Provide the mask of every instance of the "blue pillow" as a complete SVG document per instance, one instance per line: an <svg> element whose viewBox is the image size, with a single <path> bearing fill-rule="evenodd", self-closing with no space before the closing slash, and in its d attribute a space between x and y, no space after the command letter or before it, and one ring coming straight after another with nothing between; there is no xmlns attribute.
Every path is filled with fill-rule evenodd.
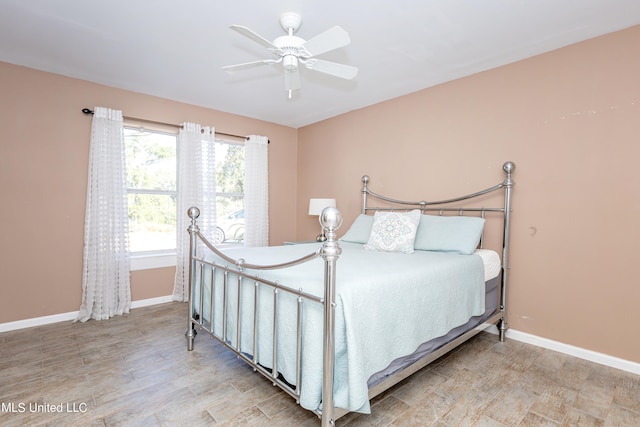
<svg viewBox="0 0 640 427"><path fill-rule="evenodd" d="M374 220L374 217L370 215L360 214L355 220L347 232L339 239L340 241L364 244L368 242Z"/></svg>
<svg viewBox="0 0 640 427"><path fill-rule="evenodd" d="M421 215L420 223L418 228L414 245L414 249L419 250L439 251L448 252L456 252L462 254L472 254L478 246L482 233L485 221L484 218L463 216L449 216Z"/></svg>

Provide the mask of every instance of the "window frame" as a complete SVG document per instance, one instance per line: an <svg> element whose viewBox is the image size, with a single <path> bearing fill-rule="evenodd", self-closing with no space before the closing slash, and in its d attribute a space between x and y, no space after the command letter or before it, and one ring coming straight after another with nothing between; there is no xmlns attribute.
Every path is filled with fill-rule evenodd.
<svg viewBox="0 0 640 427"><path fill-rule="evenodd" d="M130 271L134 271L170 267L175 267L176 263L176 247L168 249L136 251L130 251ZM178 170L180 152L179 154L178 134L175 129L170 130L166 129L151 128L147 126L143 126L133 123L125 123L123 128L133 130L140 130L151 133L168 135L175 138L176 162L176 186L175 190L156 190L141 188L131 188L127 186L127 197L130 194L143 194L164 195L177 197L178 189L179 185L178 181L179 177Z"/></svg>
<svg viewBox="0 0 640 427"><path fill-rule="evenodd" d="M135 271L160 268L175 267L177 262L176 256L177 256L176 248L159 250L130 252L130 271ZM159 128L144 126L134 123L125 123L124 128L139 130L141 129L148 132L164 134L175 136L176 140L176 190L160 190L138 189L131 189L127 186L127 195L132 194L153 194L174 195L177 199L179 184L179 158L180 154L179 137L178 133L173 129ZM244 147L245 143L221 138L216 138L215 143L240 146ZM244 199L245 193L235 193L220 192L217 196L228 197L236 197L240 196Z"/></svg>

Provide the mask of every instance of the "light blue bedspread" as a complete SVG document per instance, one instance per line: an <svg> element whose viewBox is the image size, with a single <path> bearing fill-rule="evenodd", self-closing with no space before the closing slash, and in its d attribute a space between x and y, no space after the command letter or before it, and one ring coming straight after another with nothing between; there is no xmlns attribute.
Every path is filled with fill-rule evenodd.
<svg viewBox="0 0 640 427"><path fill-rule="evenodd" d="M485 294L483 264L480 256L415 250L413 254L364 251L363 245L340 242L343 252L337 262L336 316L335 329L336 357L334 379L334 400L336 406L353 411L370 413L367 380L373 374L383 369L395 359L414 352L421 343L445 334L451 329L467 322L471 317L484 313ZM323 308L318 304L306 301L303 305L302 368L300 405L313 410L321 407L322 367ZM290 383L295 384L296 328L296 298L281 291L278 295L277 369ZM319 258L302 265L275 271L247 272L314 295L323 296L323 260ZM291 260L315 251L320 244L305 244L276 247L228 249L225 253L234 258L244 258L247 263L270 264ZM261 285L259 292L258 363L272 368L273 290ZM244 279L241 288L241 351L253 355L253 281ZM227 341L236 344L237 281L230 276L227 299ZM219 268L214 279L214 332L222 336L222 274ZM206 272L202 316L208 323L210 316L210 277ZM198 297L194 307L199 311Z"/></svg>

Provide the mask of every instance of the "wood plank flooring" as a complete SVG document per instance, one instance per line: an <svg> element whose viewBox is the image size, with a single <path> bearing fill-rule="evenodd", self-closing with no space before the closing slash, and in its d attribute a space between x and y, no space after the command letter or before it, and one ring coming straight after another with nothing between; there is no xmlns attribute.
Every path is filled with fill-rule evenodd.
<svg viewBox="0 0 640 427"><path fill-rule="evenodd" d="M168 303L155 306L135 309L129 314L105 321L80 323L65 322L0 334L0 426L204 426L316 426L320 424L317 416L297 406L293 400L202 333L197 336L194 352L186 352L186 304ZM514 341L499 343L495 334L482 333L463 346L384 393L372 401L372 415L349 414L336 422L340 426L640 426L640 377L632 374Z"/></svg>

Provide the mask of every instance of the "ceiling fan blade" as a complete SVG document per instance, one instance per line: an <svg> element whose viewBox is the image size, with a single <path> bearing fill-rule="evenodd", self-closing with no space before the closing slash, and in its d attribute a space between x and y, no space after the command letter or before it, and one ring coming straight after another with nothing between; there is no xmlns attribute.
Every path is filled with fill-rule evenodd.
<svg viewBox="0 0 640 427"><path fill-rule="evenodd" d="M278 49L273 43L259 35L253 31L246 27L238 25L231 25L230 28L267 48L274 49Z"/></svg>
<svg viewBox="0 0 640 427"><path fill-rule="evenodd" d="M309 69L349 80L355 78L358 73L358 68L353 66L342 64L314 58L303 61L304 65Z"/></svg>
<svg viewBox="0 0 640 427"><path fill-rule="evenodd" d="M232 72L244 69L256 67L258 66L274 64L281 61L269 59L264 59L266 60L262 60L245 63L227 66L222 67L222 69L228 72Z"/></svg>
<svg viewBox="0 0 640 427"><path fill-rule="evenodd" d="M301 86L299 70L290 71L285 69L284 77L285 79L285 90L289 92L300 89Z"/></svg>
<svg viewBox="0 0 640 427"><path fill-rule="evenodd" d="M339 48L348 45L350 42L350 38L347 32L339 26L335 26L331 28L307 41L301 46L302 56L308 58L322 54Z"/></svg>

